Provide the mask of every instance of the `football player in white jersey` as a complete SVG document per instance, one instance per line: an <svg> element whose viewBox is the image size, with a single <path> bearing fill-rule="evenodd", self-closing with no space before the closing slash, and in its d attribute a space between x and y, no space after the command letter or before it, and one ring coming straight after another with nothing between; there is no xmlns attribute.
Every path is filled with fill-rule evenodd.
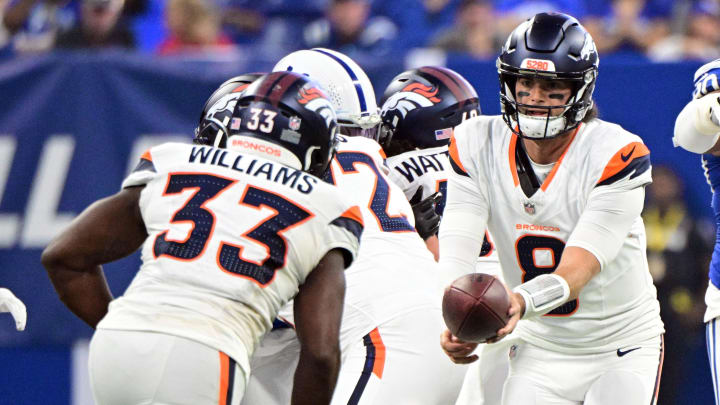
<svg viewBox="0 0 720 405"><path fill-rule="evenodd" d="M592 117L592 96L599 61L593 39L575 18L562 14L540 13L516 27L505 44L497 63L500 77L502 116L479 116L457 126L449 149L453 173L448 182L448 197L440 230L440 264L449 279L472 271L482 244L483 229L489 228L497 248L504 278L511 290L510 322L498 331L496 342L514 330L510 358L510 372L502 395L504 405L526 404L627 405L656 403L662 365L662 334L664 330L655 290L648 270L644 227L640 215L644 201L644 186L651 182L649 152L640 138L615 125ZM477 344L462 342L445 331L440 341L447 354L456 362L475 361L471 354Z"/></svg>
<svg viewBox="0 0 720 405"><path fill-rule="evenodd" d="M712 207L717 221L720 216L720 143L720 99L720 84L718 80L720 73L720 58L704 65L697 70L694 76L694 85L693 100L689 102L679 114L675 124L673 141L675 146L679 146L691 152L702 154L702 165L712 192ZM718 370L720 366L720 357L717 352L717 345L720 340L720 326L718 322L720 314L720 239L716 242L709 269L709 283L705 298L707 308L704 319L706 326L706 340L714 391L716 405L720 405L720 383L718 379Z"/></svg>
<svg viewBox="0 0 720 405"><path fill-rule="evenodd" d="M381 116L383 123L380 131L379 140L388 157L387 162L392 180L402 188L411 203L426 204L438 195L436 205L428 204L434 211L424 217L427 222L431 214L442 215L447 191L447 180L451 170L448 158L448 146L453 128L467 119L481 115L477 93L464 77L447 68L427 66L406 71L395 77L387 87L382 97ZM508 370L507 349L500 345L481 345L482 352L480 361L473 363L467 371L457 405L499 404L501 400L502 386ZM501 277L497 254L487 234L478 259L476 271ZM431 249L437 246L437 226L425 235L420 230L419 222L423 215L415 209L416 227Z"/></svg>
<svg viewBox="0 0 720 405"><path fill-rule="evenodd" d="M227 131L199 132L196 145L169 143L148 149L135 170L124 180L122 191L89 207L43 253L42 260L61 299L79 317L97 330L91 340L89 365L91 385L96 404L240 404L250 371L248 360L262 335L269 330L280 307L294 297L297 335L301 346L291 404L329 404L340 366L339 331L344 291L344 270L354 259L362 229L360 209L347 203L339 191L315 176L324 173L334 152L336 124L334 109L316 83L300 75L280 71L259 78L236 100ZM143 265L125 293L114 301L106 284L101 265L131 253L141 246Z"/></svg>
<svg viewBox="0 0 720 405"><path fill-rule="evenodd" d="M293 52L277 63L273 70L298 72L318 81L327 91L337 110L340 132L351 136L341 136L336 156L326 179L341 189L343 194L360 206L366 222L358 258L346 272L347 290L341 330L342 366L333 401L333 405L440 404L453 404L462 380L464 369L448 361L437 346L437 336L443 329L436 277L437 265L413 226L413 212L401 189L388 178L382 149L374 139L380 121L373 88L363 70L347 56L324 48ZM248 405L260 403L283 403L277 399L277 389L267 388L264 393L276 394L266 400L246 401ZM268 385L268 381L259 381L253 376L250 384ZM282 367L282 359L271 361ZM267 350L271 356L278 350Z"/></svg>

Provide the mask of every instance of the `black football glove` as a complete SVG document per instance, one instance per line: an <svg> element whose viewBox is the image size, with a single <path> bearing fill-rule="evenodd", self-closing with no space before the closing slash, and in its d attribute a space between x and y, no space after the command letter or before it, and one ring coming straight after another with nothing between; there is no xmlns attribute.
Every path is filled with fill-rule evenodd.
<svg viewBox="0 0 720 405"><path fill-rule="evenodd" d="M437 203L441 200L442 195L439 191L421 200L423 188L421 185L417 191L409 201L412 207L415 218L415 228L419 235L425 240L432 236L437 234L439 227L440 217L435 210Z"/></svg>

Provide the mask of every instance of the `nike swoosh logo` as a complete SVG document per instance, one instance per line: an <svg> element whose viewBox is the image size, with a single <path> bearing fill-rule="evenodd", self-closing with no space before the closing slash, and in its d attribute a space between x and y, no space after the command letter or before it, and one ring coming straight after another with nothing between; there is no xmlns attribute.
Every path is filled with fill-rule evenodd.
<svg viewBox="0 0 720 405"><path fill-rule="evenodd" d="M617 355L618 357L622 357L631 352L636 350L640 349L640 347L636 347L625 351L621 351L620 349L617 349Z"/></svg>
<svg viewBox="0 0 720 405"><path fill-rule="evenodd" d="M626 155L625 154L621 154L621 156L620 156L623 162L627 162L628 160L632 155L636 147L637 146L633 146L633 147L630 152Z"/></svg>

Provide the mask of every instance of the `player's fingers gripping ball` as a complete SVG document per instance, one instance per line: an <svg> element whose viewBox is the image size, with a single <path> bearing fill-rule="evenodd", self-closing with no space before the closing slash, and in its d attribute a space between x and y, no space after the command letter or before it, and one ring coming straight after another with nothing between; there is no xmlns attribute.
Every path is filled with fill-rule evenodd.
<svg viewBox="0 0 720 405"><path fill-rule="evenodd" d="M471 273L457 279L445 289L442 305L443 317L446 325L452 334L465 341L483 343L496 336L496 332L507 324L509 317L508 312L510 305L510 298L504 285L496 278L490 275L482 273Z"/></svg>

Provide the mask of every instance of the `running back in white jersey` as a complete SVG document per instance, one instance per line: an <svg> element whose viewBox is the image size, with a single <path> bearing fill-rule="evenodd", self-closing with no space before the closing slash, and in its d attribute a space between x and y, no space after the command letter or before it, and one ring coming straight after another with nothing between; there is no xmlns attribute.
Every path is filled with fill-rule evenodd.
<svg viewBox="0 0 720 405"><path fill-rule="evenodd" d="M248 357L263 334L269 329L280 307L294 297L309 273L329 250L339 248L346 252L346 262L352 261L357 250L363 223L358 208L348 204L336 188L309 174L269 160L228 150L206 146L168 143L152 148L144 154L138 167L124 180L123 187L145 186L140 199L140 206L148 237L142 248L142 266L124 295L110 303L109 314L98 324L100 329L142 330L171 334L195 340L228 354L248 373Z"/></svg>
<svg viewBox="0 0 720 405"><path fill-rule="evenodd" d="M400 186L408 200L412 199L419 187L423 187L421 199L425 199L436 192L440 192L442 197L436 208L437 215L442 215L447 195L447 181L451 168L448 158L449 154L447 146L414 150L387 158L386 163L390 170L389 176L392 181ZM487 232L478 261L477 271L494 275L500 276L497 253L492 243L492 239Z"/></svg>
<svg viewBox="0 0 720 405"><path fill-rule="evenodd" d="M592 193L598 189L624 191L651 183L649 152L639 137L624 130L617 125L598 120L580 126L564 155L560 158L540 188L530 197L526 196L519 183L515 162L515 148L518 138L511 133L501 116L483 116L469 120L457 127L450 148L451 161L456 175L477 185L478 198L490 202L488 226L497 247L505 280L511 289L538 275L553 272L558 265L565 245L573 245L573 232ZM645 232L642 220L639 215L615 257L602 258L592 246L581 246L597 255L602 269L583 289L578 299L562 305L545 316L519 322L516 332L528 341L542 347L562 352L587 353L615 350L626 342L638 342L658 336L664 331L655 290L647 267Z"/></svg>
<svg viewBox="0 0 720 405"><path fill-rule="evenodd" d="M376 325L416 305L428 305L431 296L437 291L434 282L436 270L434 261L424 242L415 231L412 209L401 188L389 179L384 161L385 156L379 144L368 138L339 136L338 152L331 163L329 174L330 181L338 187L346 198L359 206L365 222L361 246L356 262L346 272L348 287L345 303L361 305ZM408 266L408 262L425 263L420 268ZM349 331L354 325L346 325L344 317L343 331ZM368 324L356 331L355 336ZM366 330L361 336L370 332Z"/></svg>

